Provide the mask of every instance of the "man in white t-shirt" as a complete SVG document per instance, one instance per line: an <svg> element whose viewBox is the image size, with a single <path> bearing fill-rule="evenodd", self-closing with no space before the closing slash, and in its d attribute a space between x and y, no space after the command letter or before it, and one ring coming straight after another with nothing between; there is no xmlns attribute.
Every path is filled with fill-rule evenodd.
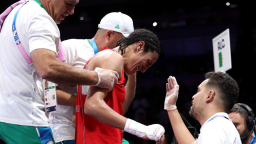
<svg viewBox="0 0 256 144"><path fill-rule="evenodd" d="M198 90L196 94L192 97L192 105L189 114L194 118L199 121L201 125L200 134L197 140L193 137L185 125L180 116L176 106L176 102L178 97L179 86L177 83L175 78L170 76L168 79L168 84L166 84L166 90L167 90L164 108L167 110L174 134L176 139L179 144L237 144L241 144L241 142L239 134L231 120L229 118L228 113L236 102L238 98L239 90L238 86L235 80L226 73L218 72L210 72L205 75L206 80L205 80L198 86Z"/></svg>
<svg viewBox="0 0 256 144"><path fill-rule="evenodd" d="M108 70L98 69L98 71L89 71L77 69L61 61L56 58L59 48L60 33L56 23L59 24L65 17L74 13L74 7L80 0L32 0L24 4L19 5L12 10L5 19L3 25L1 20L0 46L0 108L0 138L7 143L52 143L53 139L51 135L51 129L49 128L48 119L45 114L45 102L43 84L42 78L55 83L60 84L75 85L79 84L94 85L111 89L114 83L117 79L114 72Z"/></svg>
<svg viewBox="0 0 256 144"><path fill-rule="evenodd" d="M98 30L95 35L93 39L73 39L67 40L62 42L64 52L67 64L76 68L83 69L88 60L92 57L105 46L109 48L114 48L117 46L117 42L123 37L128 37L130 33L134 32L133 22L131 18L127 15L120 12L113 12L104 16L98 26ZM57 97L58 103L56 112L51 112L49 116L50 124L53 134L56 143L63 144L67 143L70 144L74 143L75 137L75 124L76 123L72 122L73 111L76 104L76 95L77 87L63 86L59 85L60 90L57 90ZM135 75L129 75L127 85L126 83L126 88L129 92L125 99L124 112L126 112L133 99L135 91L136 81Z"/></svg>

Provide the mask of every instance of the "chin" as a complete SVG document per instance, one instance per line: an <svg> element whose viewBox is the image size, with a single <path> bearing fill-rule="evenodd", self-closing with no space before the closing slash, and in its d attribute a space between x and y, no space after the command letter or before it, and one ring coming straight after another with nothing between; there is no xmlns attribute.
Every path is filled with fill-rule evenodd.
<svg viewBox="0 0 256 144"><path fill-rule="evenodd" d="M56 24L60 24L61 22L61 20L55 20L55 22Z"/></svg>
<svg viewBox="0 0 256 144"><path fill-rule="evenodd" d="M130 71L125 71L125 72L127 75L131 75L135 73L136 72Z"/></svg>

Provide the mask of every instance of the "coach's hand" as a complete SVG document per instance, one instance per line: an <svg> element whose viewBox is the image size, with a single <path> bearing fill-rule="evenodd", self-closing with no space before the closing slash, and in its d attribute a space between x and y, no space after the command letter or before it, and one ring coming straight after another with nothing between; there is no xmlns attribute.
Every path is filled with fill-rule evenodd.
<svg viewBox="0 0 256 144"><path fill-rule="evenodd" d="M97 72L98 76L98 83L95 85L93 86L97 86L101 88L108 88L110 92L112 90L115 83L117 83L119 76L117 72L115 71L104 69L98 67L93 71Z"/></svg>
<svg viewBox="0 0 256 144"><path fill-rule="evenodd" d="M166 85L166 96L164 105L164 109L167 110L173 110L177 108L176 106L176 102L178 98L179 85L178 85L176 80L175 77L170 76L168 79L168 83Z"/></svg>

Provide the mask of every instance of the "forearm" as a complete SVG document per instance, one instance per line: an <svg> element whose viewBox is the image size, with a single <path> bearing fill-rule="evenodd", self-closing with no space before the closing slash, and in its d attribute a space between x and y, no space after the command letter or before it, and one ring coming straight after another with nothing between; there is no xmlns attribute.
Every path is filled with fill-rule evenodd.
<svg viewBox="0 0 256 144"><path fill-rule="evenodd" d="M56 90L57 97L57 101L58 105L62 105L71 106L75 107L76 103L76 97L59 89Z"/></svg>
<svg viewBox="0 0 256 144"><path fill-rule="evenodd" d="M85 114L89 115L99 121L107 125L123 130L125 126L127 120L128 119L124 117L116 112L107 105L104 100L98 100L93 102L89 100L88 100L85 102L84 109Z"/></svg>
<svg viewBox="0 0 256 144"><path fill-rule="evenodd" d="M128 80L125 86L126 94L125 100L123 104L123 114L125 114L128 110L135 96L136 82L136 74L133 75L128 77Z"/></svg>
<svg viewBox="0 0 256 144"><path fill-rule="evenodd" d="M180 144L192 144L195 140L194 138L189 131L185 125L177 109L173 110L169 110L167 111L169 116L169 117L172 127L173 130L177 141Z"/></svg>
<svg viewBox="0 0 256 144"><path fill-rule="evenodd" d="M49 67L49 71L47 75L43 78L58 84L75 85L95 85L98 81L98 76L96 72L82 69L78 69L71 66L67 64L57 60L53 62L52 63Z"/></svg>
<svg viewBox="0 0 256 144"><path fill-rule="evenodd" d="M93 85L97 84L98 80L98 76L96 72L81 69L77 69L63 62L58 60L55 53L49 50L43 49L38 49L31 52L31 55L34 67L38 75L44 79L45 79L58 84L75 85Z"/></svg>

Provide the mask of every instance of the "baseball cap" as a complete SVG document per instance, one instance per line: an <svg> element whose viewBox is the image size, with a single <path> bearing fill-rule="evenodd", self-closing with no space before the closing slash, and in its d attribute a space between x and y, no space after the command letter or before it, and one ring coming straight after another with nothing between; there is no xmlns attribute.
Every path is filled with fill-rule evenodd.
<svg viewBox="0 0 256 144"><path fill-rule="evenodd" d="M122 33L124 37L128 37L134 30L133 21L129 16L120 12L112 12L104 16L101 20L99 26L98 24L98 28L106 29L107 30L111 30Z"/></svg>

